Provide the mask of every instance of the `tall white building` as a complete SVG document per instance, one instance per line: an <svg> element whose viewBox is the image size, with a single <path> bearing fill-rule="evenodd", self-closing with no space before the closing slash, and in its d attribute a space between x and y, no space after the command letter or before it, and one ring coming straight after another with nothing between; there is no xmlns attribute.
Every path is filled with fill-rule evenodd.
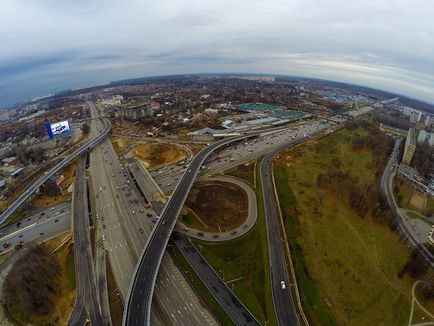
<svg viewBox="0 0 434 326"><path fill-rule="evenodd" d="M429 133L424 130L421 130L419 133L417 140L418 144L422 144L432 146L434 146L434 133Z"/></svg>
<svg viewBox="0 0 434 326"><path fill-rule="evenodd" d="M428 114L425 118L424 123L425 127L430 127L432 123L432 119Z"/></svg>
<svg viewBox="0 0 434 326"><path fill-rule="evenodd" d="M419 122L421 121L422 113L421 111L414 109L410 107L404 107L402 111L403 114L410 119L411 122Z"/></svg>

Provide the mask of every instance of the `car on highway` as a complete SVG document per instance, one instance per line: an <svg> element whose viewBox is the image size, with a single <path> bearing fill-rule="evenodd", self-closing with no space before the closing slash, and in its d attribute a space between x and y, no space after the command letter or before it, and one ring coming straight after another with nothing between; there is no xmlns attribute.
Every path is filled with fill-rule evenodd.
<svg viewBox="0 0 434 326"><path fill-rule="evenodd" d="M284 281L282 281L280 282L281 286L281 289L284 290L286 289L286 285Z"/></svg>

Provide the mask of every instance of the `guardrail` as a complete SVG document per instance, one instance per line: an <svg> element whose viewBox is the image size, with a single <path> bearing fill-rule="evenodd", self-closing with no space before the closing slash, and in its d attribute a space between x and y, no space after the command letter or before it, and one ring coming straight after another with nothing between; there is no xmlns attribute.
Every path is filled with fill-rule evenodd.
<svg viewBox="0 0 434 326"><path fill-rule="evenodd" d="M57 172L64 167L72 162L76 157L95 145L106 136L111 129L111 124L109 120L102 119L105 126L104 130L97 136L93 139L89 141L82 146L74 152L51 169L43 176L37 180L34 184L16 199L0 216L0 226L15 213L15 212L35 191L47 181Z"/></svg>

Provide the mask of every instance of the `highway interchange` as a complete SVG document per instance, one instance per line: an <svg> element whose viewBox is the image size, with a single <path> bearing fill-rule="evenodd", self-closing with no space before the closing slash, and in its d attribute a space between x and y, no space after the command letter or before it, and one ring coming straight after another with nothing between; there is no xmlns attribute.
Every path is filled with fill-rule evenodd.
<svg viewBox="0 0 434 326"><path fill-rule="evenodd" d="M276 315L279 325L300 325L298 313L293 301L287 260L281 235L281 227L275 201L272 174L272 158L278 151L304 141L314 135L331 133L339 126L331 121L319 119L269 131L257 131L213 143L193 157L190 150L186 168L178 165L169 166L149 174L143 166L133 158L118 157L110 140L105 137L110 129L109 121L99 117L100 111L93 103L88 102L92 114L90 140L81 148L61 162L62 168L67 161L82 155L77 166L72 215L70 203L66 203L29 216L18 224L12 224L1 229L0 242L9 244L2 252L12 250L17 245L38 241L44 241L73 227L77 278L77 299L69 325L84 325L88 319L94 325L112 325L109 313L107 281L105 258L109 262L116 284L116 291L120 300L124 305L123 325L217 325L218 323L192 288L166 250L170 238L185 200L196 177L204 180L244 163L263 157L260 163L260 180L262 184L266 216L273 298ZM217 293L213 293L237 325L258 324L253 315L244 307L207 263L202 261L184 236L178 235L175 241L209 289L214 292L209 284L216 284ZM38 188L48 175L44 175L1 215L2 222L15 212ZM391 184L390 178L392 157L381 182L387 194ZM93 229L96 246L92 246L89 230ZM162 190L167 194L172 194L167 202ZM188 234L195 231L176 228ZM87 186L90 194L89 203L87 199ZM83 166L87 158L90 165ZM60 170L57 166L49 172Z"/></svg>

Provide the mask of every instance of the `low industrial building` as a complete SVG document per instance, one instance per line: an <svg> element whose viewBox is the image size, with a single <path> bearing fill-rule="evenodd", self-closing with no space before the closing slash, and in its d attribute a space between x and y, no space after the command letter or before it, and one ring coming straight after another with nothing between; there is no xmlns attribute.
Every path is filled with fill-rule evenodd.
<svg viewBox="0 0 434 326"><path fill-rule="evenodd" d="M24 169L25 168L19 168L15 170L9 175L13 178L17 178L16 177L21 174Z"/></svg>

